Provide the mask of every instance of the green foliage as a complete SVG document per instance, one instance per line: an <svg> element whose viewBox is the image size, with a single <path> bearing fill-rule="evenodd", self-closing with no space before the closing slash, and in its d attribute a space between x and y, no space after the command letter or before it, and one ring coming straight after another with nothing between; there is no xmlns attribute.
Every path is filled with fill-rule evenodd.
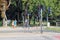
<svg viewBox="0 0 60 40"><path fill-rule="evenodd" d="M56 18L58 16L60 16L60 0L26 0L22 0L22 6L23 8L21 9L25 10L25 3L28 1L29 7L28 11L33 12L37 11L37 6L42 4L42 5L46 7L46 13L48 13L48 7L51 7L51 14L48 15L55 17L54 18ZM12 5L13 3L16 7L17 6L15 1L17 0L12 0ZM44 15L45 15L45 14L44 13Z"/></svg>
<svg viewBox="0 0 60 40"><path fill-rule="evenodd" d="M45 30L49 30L55 32L60 32L60 28L58 27L51 27L53 28L48 27L46 28L45 29Z"/></svg>
<svg viewBox="0 0 60 40"><path fill-rule="evenodd" d="M0 21L0 26L2 26L2 21Z"/></svg>

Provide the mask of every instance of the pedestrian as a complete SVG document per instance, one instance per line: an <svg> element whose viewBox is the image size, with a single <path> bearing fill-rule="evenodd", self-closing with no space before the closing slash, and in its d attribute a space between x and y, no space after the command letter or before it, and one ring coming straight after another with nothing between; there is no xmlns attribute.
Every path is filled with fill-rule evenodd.
<svg viewBox="0 0 60 40"><path fill-rule="evenodd" d="M18 26L17 25L17 21L15 19L14 21L14 27Z"/></svg>
<svg viewBox="0 0 60 40"><path fill-rule="evenodd" d="M28 25L27 24L28 20L26 18L25 23L26 28Z"/></svg>
<svg viewBox="0 0 60 40"><path fill-rule="evenodd" d="M12 26L14 29L14 20L12 20Z"/></svg>

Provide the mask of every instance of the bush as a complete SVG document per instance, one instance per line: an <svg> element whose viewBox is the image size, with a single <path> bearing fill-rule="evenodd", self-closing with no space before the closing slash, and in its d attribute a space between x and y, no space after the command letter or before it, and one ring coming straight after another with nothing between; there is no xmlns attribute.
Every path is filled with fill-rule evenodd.
<svg viewBox="0 0 60 40"><path fill-rule="evenodd" d="M50 22L51 27L52 26L56 26L56 21L52 20Z"/></svg>
<svg viewBox="0 0 60 40"><path fill-rule="evenodd" d="M0 26L2 26L2 21L0 21Z"/></svg>

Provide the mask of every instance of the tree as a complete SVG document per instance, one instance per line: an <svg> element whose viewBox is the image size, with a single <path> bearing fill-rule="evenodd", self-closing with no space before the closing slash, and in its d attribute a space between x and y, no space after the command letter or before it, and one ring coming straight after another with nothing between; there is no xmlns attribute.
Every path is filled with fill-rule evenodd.
<svg viewBox="0 0 60 40"><path fill-rule="evenodd" d="M20 12L24 12L25 11L27 3L27 1L29 5L27 6L30 7L26 10L29 10L27 11L33 14L33 18L38 12L38 5L43 5L43 18L47 19L46 18L46 14L48 14L48 10L49 6L51 9L51 13L49 15L49 18L50 16L49 20L50 18L55 20L60 17L60 0L27 0L29 1L25 0L12 0L12 3L10 4L12 4L16 7L16 11L19 11L20 14L19 13L20 16L21 17L20 13L21 15L22 13ZM24 14L25 14L26 13L24 13ZM21 20L21 19L20 18L20 20ZM35 19L34 18L34 20L35 20Z"/></svg>

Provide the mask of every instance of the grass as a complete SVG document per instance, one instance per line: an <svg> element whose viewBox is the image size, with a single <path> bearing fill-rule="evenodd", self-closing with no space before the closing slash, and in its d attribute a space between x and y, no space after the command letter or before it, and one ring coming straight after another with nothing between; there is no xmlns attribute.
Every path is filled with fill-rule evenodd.
<svg viewBox="0 0 60 40"><path fill-rule="evenodd" d="M46 30L57 31L55 32L60 32L60 27L47 27Z"/></svg>
<svg viewBox="0 0 60 40"><path fill-rule="evenodd" d="M0 21L0 26L2 26L2 21Z"/></svg>

